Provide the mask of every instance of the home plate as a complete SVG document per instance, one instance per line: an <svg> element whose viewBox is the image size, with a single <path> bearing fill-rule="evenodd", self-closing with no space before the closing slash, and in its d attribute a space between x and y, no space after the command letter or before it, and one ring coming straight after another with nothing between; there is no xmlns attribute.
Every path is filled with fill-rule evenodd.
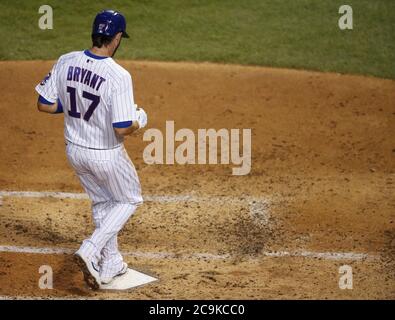
<svg viewBox="0 0 395 320"><path fill-rule="evenodd" d="M105 290L126 290L130 289L150 283L158 280L158 279L137 271L129 268L127 272L123 275L114 279L110 284L104 284L100 285L100 289Z"/></svg>

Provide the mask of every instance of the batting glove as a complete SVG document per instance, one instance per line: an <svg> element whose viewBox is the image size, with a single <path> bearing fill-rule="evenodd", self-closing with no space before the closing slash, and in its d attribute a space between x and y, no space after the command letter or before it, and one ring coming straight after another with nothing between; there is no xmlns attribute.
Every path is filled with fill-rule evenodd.
<svg viewBox="0 0 395 320"><path fill-rule="evenodd" d="M146 112L140 107L139 107L136 112L137 114L137 122L139 123L139 127L142 128L144 128L147 124L148 118Z"/></svg>

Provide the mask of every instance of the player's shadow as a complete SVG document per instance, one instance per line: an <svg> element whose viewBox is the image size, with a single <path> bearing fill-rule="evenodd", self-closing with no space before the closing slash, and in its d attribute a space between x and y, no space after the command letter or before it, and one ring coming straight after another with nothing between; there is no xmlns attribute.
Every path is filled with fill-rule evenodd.
<svg viewBox="0 0 395 320"><path fill-rule="evenodd" d="M15 219L11 221L7 221L6 226L9 236L15 238L21 237L27 239L34 247L34 241L41 243L45 242L49 246L58 246L59 243L66 244L73 244L78 245L80 239L76 239L76 234L68 234L67 231L57 231L53 230L53 226L42 221L36 220ZM81 242L83 236L81 234Z"/></svg>
<svg viewBox="0 0 395 320"><path fill-rule="evenodd" d="M79 268L75 262L73 256L69 254L60 256L61 261L57 268L53 270L54 276L53 286L57 291L61 291L66 295L79 296L88 297L94 295L94 291L88 288L83 279L83 275Z"/></svg>
<svg viewBox="0 0 395 320"><path fill-rule="evenodd" d="M90 297L95 292L88 288L83 279L83 275L79 268L75 262L72 254L49 254L42 258L44 262L52 268L53 276L53 296L75 296ZM1 225L0 232L7 230L9 239L16 239L21 238L22 243L27 243L34 247L41 247L43 242L47 243L45 246L56 248L65 244L77 247L80 241L73 235L67 235L63 233L59 233L51 229L50 225L43 226L40 221L32 220L21 220L7 221L5 225Z"/></svg>

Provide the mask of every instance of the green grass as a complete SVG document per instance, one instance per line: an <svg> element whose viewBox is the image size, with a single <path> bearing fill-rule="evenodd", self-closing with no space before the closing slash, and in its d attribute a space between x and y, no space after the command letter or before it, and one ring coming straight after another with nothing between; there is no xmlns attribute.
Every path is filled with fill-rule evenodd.
<svg viewBox="0 0 395 320"><path fill-rule="evenodd" d="M0 0L0 36L4 43L0 47L0 60L37 59L54 59L64 53L89 47L91 23L96 12L107 7L118 9L126 15L131 39L124 41L117 54L117 58L180 61L207 61L308 69L373 75L388 78L395 78L395 0L205 0L198 0L112 1L65 0L61 1L24 0ZM354 30L341 31L338 27L338 7L345 3L352 5L354 12ZM52 6L54 10L54 30L44 30L38 28L39 6L45 3Z"/></svg>

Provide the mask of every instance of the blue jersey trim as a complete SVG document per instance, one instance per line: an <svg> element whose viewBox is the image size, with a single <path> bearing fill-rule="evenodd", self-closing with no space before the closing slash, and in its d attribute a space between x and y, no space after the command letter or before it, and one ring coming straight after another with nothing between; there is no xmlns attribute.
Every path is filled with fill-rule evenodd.
<svg viewBox="0 0 395 320"><path fill-rule="evenodd" d="M40 95L39 96L38 100L41 104L50 105L54 105L54 103L50 102ZM62 104L58 98L57 101L57 110L53 113L63 113L63 108Z"/></svg>
<svg viewBox="0 0 395 320"><path fill-rule="evenodd" d="M43 97L40 95L39 96L38 101L43 104L50 105L52 105L55 104L47 100Z"/></svg>
<svg viewBox="0 0 395 320"><path fill-rule="evenodd" d="M85 49L84 54L94 59L101 60L108 58L107 56L98 56L92 53L88 50L86 50Z"/></svg>
<svg viewBox="0 0 395 320"><path fill-rule="evenodd" d="M125 121L123 122L119 122L113 123L113 127L116 128L126 128L131 126L133 122L134 121Z"/></svg>
<svg viewBox="0 0 395 320"><path fill-rule="evenodd" d="M61 102L58 98L57 103L57 111L56 109L55 113L63 113L63 107Z"/></svg>

